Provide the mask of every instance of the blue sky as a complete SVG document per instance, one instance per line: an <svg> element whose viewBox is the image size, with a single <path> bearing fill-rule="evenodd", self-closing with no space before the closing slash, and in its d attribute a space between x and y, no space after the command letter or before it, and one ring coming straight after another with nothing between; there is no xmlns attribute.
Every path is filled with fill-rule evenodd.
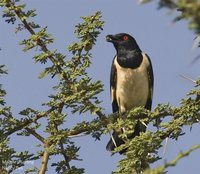
<svg viewBox="0 0 200 174"><path fill-rule="evenodd" d="M178 107L180 101L193 86L191 82L180 77L180 73L195 79L199 76L199 62L191 65L192 59L198 54L198 50L192 50L194 34L187 29L187 22L183 21L174 24L171 22L173 18L178 12L169 13L167 10L157 10L157 3L152 3L145 5L139 5L136 0L128 0L124 1L116 0L98 0L94 1L90 0L61 0L57 1L53 0L45 0L41 1L37 0L26 0L27 7L31 9L37 9L37 15L33 20L42 26L48 26L48 30L55 38L55 42L50 48L56 48L71 58L67 50L67 46L76 40L74 33L74 26L81 21L80 16L90 15L98 10L102 11L103 19L105 22L105 26L92 52L93 54L92 65L89 71L94 80L101 80L104 85L104 90L99 97L103 101L102 105L105 109L106 114L111 113L111 106L109 90L109 76L112 59L115 54L115 50L113 46L105 41L106 34L114 34L122 32L126 32L135 37L141 49L149 55L152 61L154 71L155 81L153 104L153 108L159 103L169 103ZM42 110L41 103L48 101L48 96L53 92L52 87L56 82L52 79L48 78L39 80L38 75L45 65L35 64L32 57L37 52L33 51L26 53L22 52L22 47L17 44L29 35L24 31L18 34L14 34L14 26L8 25L0 18L1 31L0 29L0 46L2 49L0 52L0 64L5 64L10 74L0 79L8 93L6 98L7 104L13 106L12 110L16 115L21 110L27 107L31 107ZM87 174L105 174L109 173L116 168L117 162L123 156L117 155L111 156L105 149L109 136L102 136L101 141L96 141L88 136L79 138L76 141L78 145L82 147L80 151L80 156L84 160L80 162L75 163L81 167L85 167ZM200 143L199 138L200 125L195 125L190 133L188 126L184 129L188 133L177 141L170 140L167 148L167 152L159 164L163 164L165 160L170 160L174 158L178 152L186 150L193 145ZM197 174L200 168L199 161L200 151L196 151L188 157L179 162L176 168L169 168L169 174L180 173L188 173ZM36 139L32 138L18 139L12 141L12 145L20 150L34 148L33 143ZM72 126L79 118L73 117L71 121L67 122L67 126ZM18 170L15 174L22 173L23 170ZM54 173L51 169L47 173L49 174ZM89 116L84 118L88 120Z"/></svg>

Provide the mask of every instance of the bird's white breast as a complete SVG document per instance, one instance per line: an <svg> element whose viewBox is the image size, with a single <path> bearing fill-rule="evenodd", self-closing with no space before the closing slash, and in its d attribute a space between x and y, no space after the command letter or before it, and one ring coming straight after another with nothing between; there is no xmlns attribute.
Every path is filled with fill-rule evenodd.
<svg viewBox="0 0 200 174"><path fill-rule="evenodd" d="M116 67L117 71L117 78L116 95L118 106L119 104L120 112L122 113L133 108L134 107L143 106L147 105L146 104L149 92L149 84L148 80L147 67L149 64L148 59L143 54L143 61L139 67L134 69L128 68L124 68L119 65L116 58L115 59L114 63Z"/></svg>

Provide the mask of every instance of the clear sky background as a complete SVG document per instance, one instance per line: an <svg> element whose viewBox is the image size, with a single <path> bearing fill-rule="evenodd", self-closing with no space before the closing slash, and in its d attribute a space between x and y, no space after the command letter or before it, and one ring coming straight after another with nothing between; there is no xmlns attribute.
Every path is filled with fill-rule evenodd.
<svg viewBox="0 0 200 174"><path fill-rule="evenodd" d="M183 21L174 24L170 21L180 12L169 13L167 9L157 10L157 3L152 3L145 5L139 5L137 0L95 0L58 0L60 1L52 0L26 0L28 9L37 9L37 15L33 20L42 26L48 26L48 30L56 39L51 48L57 48L63 53L71 57L66 48L71 43L77 40L74 35L74 26L81 21L80 16L90 15L98 10L102 11L105 26L92 52L93 54L92 65L89 71L94 80L101 80L104 85L104 90L99 96L102 101L102 105L105 109L106 114L111 113L111 106L109 90L109 84L110 68L113 56L115 55L115 50L112 44L106 42L104 37L108 34L114 34L122 32L126 32L135 37L141 49L149 55L152 61L154 71L155 83L153 102L153 108L159 103L169 103L176 106L180 105L180 99L185 97L186 93L193 87L193 83L180 77L180 73L195 79L199 76L199 68L200 62L191 65L191 61L197 56L199 50L192 49L194 35L187 27L187 22ZM0 52L0 64L5 64L9 74L0 79L7 91L6 103L12 106L13 113L17 115L19 111L27 107L32 107L36 109L44 109L40 106L43 102L48 101L48 96L53 92L52 87L55 83L55 79L48 78L39 80L38 75L45 65L35 64L32 56L37 53L33 51L26 53L22 52L22 47L17 44L29 35L26 31L18 34L14 34L14 26L6 24L2 18L0 20L0 46L2 50ZM117 161L123 157L117 154L112 157L105 149L109 136L102 136L101 141L96 141L88 136L75 139L77 143L81 147L80 156L84 161L74 163L81 167L85 167L85 174L110 174L112 170L116 169ZM200 143L199 134L200 128L197 123L190 132L188 127L185 126L186 136L180 137L178 141L170 140L168 144L167 151L163 159L154 165L162 164L166 161L172 160L181 151L187 150L193 145ZM195 151L188 157L181 160L175 168L170 168L168 173L171 174L198 174L200 170L199 159L200 161L200 151ZM12 146L20 150L25 150L30 148L35 149L32 143L36 141L33 137L30 138L17 138L12 141ZM76 116L71 121L66 123L66 126L73 126L77 120ZM23 168L14 173L19 174L23 173ZM49 169L48 174L54 174L53 170ZM37 163L32 163L31 165L37 165ZM88 120L89 116L84 118ZM3 11L0 11L1 16Z"/></svg>

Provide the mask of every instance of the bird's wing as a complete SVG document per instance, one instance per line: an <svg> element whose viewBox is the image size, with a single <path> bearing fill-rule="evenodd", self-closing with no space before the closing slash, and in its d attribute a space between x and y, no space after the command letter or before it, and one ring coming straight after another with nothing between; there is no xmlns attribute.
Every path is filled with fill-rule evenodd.
<svg viewBox="0 0 200 174"><path fill-rule="evenodd" d="M150 58L149 57L147 54L143 54L143 58L147 58L149 63L147 67L148 78L149 84L149 92L148 97L145 108L149 110L151 110L152 104L153 91L154 81L153 70Z"/></svg>
<svg viewBox="0 0 200 174"><path fill-rule="evenodd" d="M116 67L114 63L114 62L116 58L116 56L115 56L112 63L110 77L110 88L112 103L112 107L113 113L118 112L119 110L119 108L116 97L116 90L117 76L117 72Z"/></svg>

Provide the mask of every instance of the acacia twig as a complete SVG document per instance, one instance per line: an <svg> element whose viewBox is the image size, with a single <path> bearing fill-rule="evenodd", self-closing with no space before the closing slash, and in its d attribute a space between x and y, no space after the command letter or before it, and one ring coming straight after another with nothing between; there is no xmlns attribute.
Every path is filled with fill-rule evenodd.
<svg viewBox="0 0 200 174"><path fill-rule="evenodd" d="M19 122L21 123L10 130L3 134L3 136L7 137L8 136L20 130L21 130L26 127L32 123L37 122L37 120L46 116L51 112L55 110L55 109L53 106L52 108L48 110L45 112L41 113L37 115L33 118L24 120L23 122ZM4 116L6 116L5 113Z"/></svg>
<svg viewBox="0 0 200 174"><path fill-rule="evenodd" d="M31 129L27 127L25 129L31 134L35 137L40 141L43 143L45 142L45 139L34 130Z"/></svg>
<svg viewBox="0 0 200 174"><path fill-rule="evenodd" d="M200 149L200 144L198 144L192 147L188 150L184 152L180 152L176 157L176 158L169 162L168 162L161 166L155 167L157 168L150 170L152 169L148 169L143 173L146 174L160 174L167 173L165 172L167 168L171 167L176 166L180 159L181 159L185 157L190 155L190 153L198 149Z"/></svg>

